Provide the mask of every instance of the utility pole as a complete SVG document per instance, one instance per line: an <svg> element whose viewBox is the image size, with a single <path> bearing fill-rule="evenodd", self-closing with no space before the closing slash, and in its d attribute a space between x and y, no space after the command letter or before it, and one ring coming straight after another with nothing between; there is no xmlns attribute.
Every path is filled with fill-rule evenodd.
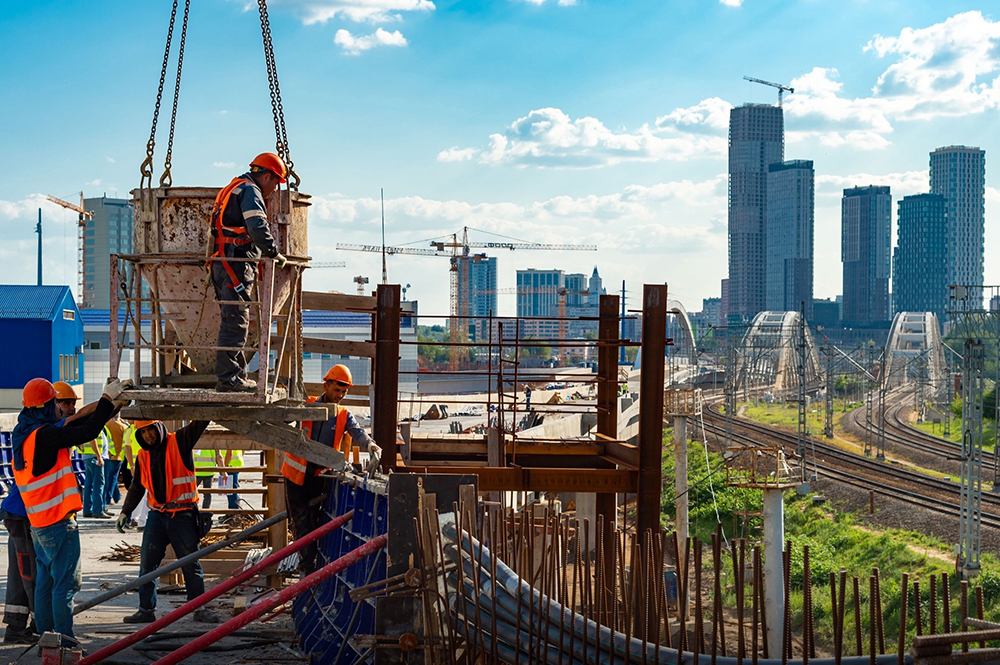
<svg viewBox="0 0 1000 665"><path fill-rule="evenodd" d="M964 580L974 577L980 569L980 541L982 482L982 448L984 376L984 346L981 340L969 338L965 340L964 351L962 398L962 453L961 464L959 564Z"/></svg>
<svg viewBox="0 0 1000 665"><path fill-rule="evenodd" d="M621 329L620 334L620 339L624 340L627 339L625 326L626 324L626 283L624 279L622 282L621 299L621 320L620 325ZM626 349L624 345L621 345L619 352L619 365L626 365Z"/></svg>
<svg viewBox="0 0 1000 665"><path fill-rule="evenodd" d="M807 399L806 370L807 354L804 309L804 303L802 303L799 315L796 339L797 354L798 404L798 431L796 453L801 461L801 479L803 483L807 480L807 441L808 437L807 416Z"/></svg>
<svg viewBox="0 0 1000 665"><path fill-rule="evenodd" d="M866 424L865 441L864 455L871 458L873 445L872 438L872 422L873 394L874 382L870 374L867 383L865 420ZM868 351L868 361L866 370L870 373L874 363L874 343L870 341Z"/></svg>
<svg viewBox="0 0 1000 665"><path fill-rule="evenodd" d="M825 420L824 431L825 438L833 438L834 434L834 402L833 395L835 387L834 366L834 350L830 345L825 348L827 357L826 378Z"/></svg>
<svg viewBox="0 0 1000 665"><path fill-rule="evenodd" d="M43 282L42 273L42 209L38 208L38 220L35 231L38 235L37 246L37 285L41 286Z"/></svg>
<svg viewBox="0 0 1000 665"><path fill-rule="evenodd" d="M731 334L731 329L727 327L725 336L727 344L726 353L726 363L724 393L725 397L725 413L726 414L724 452L733 444L733 419L736 408L736 366L737 350Z"/></svg>
<svg viewBox="0 0 1000 665"><path fill-rule="evenodd" d="M943 411L943 437L948 440L951 434L950 429L952 395L952 391L954 380L951 368L951 361L946 354L946 370L945 395L945 403Z"/></svg>

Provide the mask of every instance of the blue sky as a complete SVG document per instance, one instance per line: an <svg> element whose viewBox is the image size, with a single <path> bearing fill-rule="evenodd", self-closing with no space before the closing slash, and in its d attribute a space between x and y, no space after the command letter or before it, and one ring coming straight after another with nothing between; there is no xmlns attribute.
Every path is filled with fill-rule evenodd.
<svg viewBox="0 0 1000 665"><path fill-rule="evenodd" d="M667 282L672 295L696 312L726 276L726 132L730 105L774 102L774 90L741 80L746 75L795 85L797 93L786 97L786 159L813 159L816 167L816 297L840 294L840 190L853 185L889 184L895 199L927 190L928 152L950 144L976 145L987 150L986 283L1000 284L1000 266L989 258L999 239L996 182L991 169L1000 103L1000 20L990 14L991 3L872 0L682 0L678 1L510 0L479 2L412 0L271 0L269 7L291 151L304 191L315 196L310 221L310 252L316 260L345 260L348 268L310 271L307 288L353 292L353 275L381 276L379 256L333 250L337 242L379 242L378 188L385 187L387 243L405 244L471 227L531 241L597 243L598 253L522 251L499 254L500 287L512 287L516 268L558 268L588 274L596 263L610 288ZM0 152L16 164L0 183L0 224L7 283L34 282L34 217L44 209L46 282L76 284L74 214L42 201L44 195L125 195L137 185L150 125L170 2L38 2L5 4L0 23L4 103L0 105ZM273 149L274 137L256 5L242 0L193 0L173 158L173 180L176 185L223 185L258 152ZM448 262L438 258L390 257L389 280L410 285L424 312L447 314ZM156 163L161 172L170 114L168 105L161 114ZM513 314L513 297L500 295L500 314Z"/></svg>

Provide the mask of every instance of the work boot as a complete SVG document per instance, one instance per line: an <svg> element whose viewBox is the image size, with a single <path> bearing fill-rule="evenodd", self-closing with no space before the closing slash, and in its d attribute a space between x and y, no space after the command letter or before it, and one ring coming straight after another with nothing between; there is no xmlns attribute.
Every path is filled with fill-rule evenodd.
<svg viewBox="0 0 1000 665"><path fill-rule="evenodd" d="M39 640L39 635L28 628L21 630L16 630L8 627L5 632L3 643L8 644L16 644L29 645L34 644Z"/></svg>
<svg viewBox="0 0 1000 665"><path fill-rule="evenodd" d="M156 620L156 616L154 612L140 609L133 614L123 618L123 623L133 624L150 623Z"/></svg>
<svg viewBox="0 0 1000 665"><path fill-rule="evenodd" d="M219 623L220 619L214 612L206 608L200 608L194 612L192 617L194 621L204 623Z"/></svg>
<svg viewBox="0 0 1000 665"><path fill-rule="evenodd" d="M218 392L255 392L257 389L257 384L254 382L247 379L235 378L234 380L227 382L221 381L217 381L215 390Z"/></svg>
<svg viewBox="0 0 1000 665"><path fill-rule="evenodd" d="M110 518L115 516L110 512L106 510L102 512L104 516Z"/></svg>

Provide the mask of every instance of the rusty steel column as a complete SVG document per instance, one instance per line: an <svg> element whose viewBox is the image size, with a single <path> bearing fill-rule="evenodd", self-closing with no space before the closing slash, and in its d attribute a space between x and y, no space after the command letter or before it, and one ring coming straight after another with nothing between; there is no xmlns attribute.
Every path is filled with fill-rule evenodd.
<svg viewBox="0 0 1000 665"><path fill-rule="evenodd" d="M597 409L597 433L618 440L618 387L617 346L619 339L619 297L615 295L602 295L599 299ZM597 516L603 516L605 527L603 538L603 552L611 552L615 543L614 528L616 527L617 505L617 495L613 493L596 493L595 511ZM612 558L604 557L604 579L614 579L614 562Z"/></svg>
<svg viewBox="0 0 1000 665"><path fill-rule="evenodd" d="M372 429L373 438L382 449L381 469L384 473L395 468L397 455L398 386L400 334L400 309L401 293L399 285L378 285L376 293L375 336L376 351L373 364L372 379L374 390Z"/></svg>
<svg viewBox="0 0 1000 665"><path fill-rule="evenodd" d="M639 466L637 496L637 534L644 534L647 529L658 534L660 527L662 476L663 421L665 367L667 286L646 284L643 293L642 350L638 444L639 450Z"/></svg>

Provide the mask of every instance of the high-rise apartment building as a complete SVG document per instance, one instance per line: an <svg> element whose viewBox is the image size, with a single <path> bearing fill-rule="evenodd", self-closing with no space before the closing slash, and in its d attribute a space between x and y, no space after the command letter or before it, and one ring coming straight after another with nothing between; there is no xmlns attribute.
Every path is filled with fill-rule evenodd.
<svg viewBox="0 0 1000 665"><path fill-rule="evenodd" d="M110 305L110 254L127 254L132 252L134 210L130 201L126 199L109 198L105 196L98 198L84 198L84 208L94 213L92 218L86 221L82 262L84 290L81 301L81 309L107 309Z"/></svg>
<svg viewBox="0 0 1000 665"><path fill-rule="evenodd" d="M939 194L926 193L905 197L898 202L897 227L897 243L893 258L892 295L895 312L936 312L940 321L944 321L948 303L949 289L947 256L949 231L948 200Z"/></svg>
<svg viewBox="0 0 1000 665"><path fill-rule="evenodd" d="M529 317L521 323L521 336L554 339L559 337L559 323L553 318L558 316L559 290L565 288L565 273L561 270L546 270L529 269L516 271L517 317Z"/></svg>
<svg viewBox="0 0 1000 665"><path fill-rule="evenodd" d="M463 309L467 308L467 316L480 318L464 319L461 324L467 330L469 339L476 342L486 339L489 328L488 316L497 316L497 257L488 257L484 253L465 257L458 257L458 280L459 298Z"/></svg>
<svg viewBox="0 0 1000 665"><path fill-rule="evenodd" d="M765 227L767 219L767 181L769 166L783 161L783 110L777 106L748 104L731 110L729 134L729 194L728 217L729 249L729 287L728 316L743 319L750 319L765 307L766 259L765 252Z"/></svg>
<svg viewBox="0 0 1000 665"><path fill-rule="evenodd" d="M766 274L765 309L772 311L798 311L804 307L807 320L811 320L813 309L814 206L814 175L813 162L808 160L791 160L770 165L768 169L765 245Z"/></svg>
<svg viewBox="0 0 1000 665"><path fill-rule="evenodd" d="M889 186L868 186L844 189L842 203L842 236L841 247L843 270L843 301L842 318L845 326L856 325L868 325L888 321L890 317L889 284L891 269L891 195Z"/></svg>
<svg viewBox="0 0 1000 665"><path fill-rule="evenodd" d="M930 154L930 193L942 195L947 201L948 213L947 281L949 285L978 285L983 283L984 271L984 233L985 151L975 147L957 146L941 147Z"/></svg>

